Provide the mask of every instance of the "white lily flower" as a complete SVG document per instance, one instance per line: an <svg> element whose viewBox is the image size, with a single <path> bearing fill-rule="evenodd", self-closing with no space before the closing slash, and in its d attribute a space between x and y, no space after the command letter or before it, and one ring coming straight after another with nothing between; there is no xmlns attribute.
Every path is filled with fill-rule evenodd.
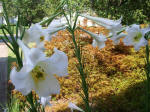
<svg viewBox="0 0 150 112"><path fill-rule="evenodd" d="M27 45L30 43L35 42L38 48L43 49L44 47L44 40L49 40L49 38L51 38L49 34L44 30L43 30L41 25L37 23L38 24L31 25L31 27L27 30L26 30L23 38L23 42Z"/></svg>
<svg viewBox="0 0 150 112"><path fill-rule="evenodd" d="M99 35L93 33L82 28L80 28L81 30L87 33L92 37L93 37L93 44L92 42L93 47L99 46L97 47L100 49L101 49L105 47L105 42L107 39L103 34L99 34Z"/></svg>
<svg viewBox="0 0 150 112"><path fill-rule="evenodd" d="M51 28L57 28L62 27L66 25L67 21L62 21L61 18L59 19L55 19L48 25L48 29Z"/></svg>
<svg viewBox="0 0 150 112"><path fill-rule="evenodd" d="M31 42L35 42L38 48L43 49L44 49L44 43L45 39L47 41L51 40L52 35L53 35L57 32L66 28L67 27L62 27L54 26L54 24L52 28L52 25L50 28L50 25L47 29L43 29L41 25L39 23L32 25L25 33L25 34L23 38L23 42L27 45Z"/></svg>
<svg viewBox="0 0 150 112"><path fill-rule="evenodd" d="M70 102L68 105L68 106L71 110L71 112L73 112L73 110L77 110L83 112L85 112L83 110L74 104L75 103Z"/></svg>
<svg viewBox="0 0 150 112"><path fill-rule="evenodd" d="M115 45L119 44L120 40L120 38L127 36L127 34L123 33L121 33L117 35L112 35L111 40L113 40L114 45Z"/></svg>
<svg viewBox="0 0 150 112"><path fill-rule="evenodd" d="M100 35L95 35L95 39L94 39L92 44L94 48L95 47L98 46L99 49L101 49L105 47L105 41L108 39L102 34L98 34Z"/></svg>
<svg viewBox="0 0 150 112"><path fill-rule="evenodd" d="M67 20L66 22L64 21L65 22L61 22L61 19L55 19L57 20L53 20L49 25L47 29L45 29L48 33L50 35L55 35L55 37L58 31L66 29Z"/></svg>
<svg viewBox="0 0 150 112"><path fill-rule="evenodd" d="M39 103L43 105L44 107L48 106L52 106L51 105L49 101L51 100L51 96L47 96L49 97L41 97L39 101Z"/></svg>
<svg viewBox="0 0 150 112"><path fill-rule="evenodd" d="M48 33L48 34L52 36L53 35L54 36L55 35L56 36L58 31L66 29L66 26L62 26L62 25L54 27L53 28L50 24L47 29L44 30ZM52 38L48 39L51 40L51 39ZM47 39L46 38L46 40L47 40Z"/></svg>
<svg viewBox="0 0 150 112"><path fill-rule="evenodd" d="M148 42L144 37L145 34L149 31L150 31L150 27L142 29L140 29L140 26L135 24L132 25L132 26L126 29L126 31L128 34L124 39L123 41L125 45L133 45L135 50L138 51L142 45L143 46L144 46L148 44Z"/></svg>
<svg viewBox="0 0 150 112"><path fill-rule="evenodd" d="M103 26L104 27L109 30L110 30L110 32L114 34L114 32L115 34L117 30L118 31L122 29L121 21L122 19L122 15L120 19L116 20L111 20L106 18L96 17L89 16L84 14L85 15L81 14L79 15L83 17L84 17L93 21L99 25Z"/></svg>
<svg viewBox="0 0 150 112"><path fill-rule="evenodd" d="M51 94L56 94L60 92L60 87L59 83L55 77L54 78L54 74L58 75L59 76L63 76L67 75L68 59L65 53L54 48L55 53L50 57L46 57L45 55L40 49L36 48L32 48L30 49L26 46L24 44L21 40L18 40L18 43L21 48L22 48L24 55L23 66L20 71L16 71L16 68L13 68L10 74L10 78L15 86L15 89L19 91L24 95L26 95L32 91L30 90L35 90L36 93L41 97L41 96L46 97L50 95Z"/></svg>
<svg viewBox="0 0 150 112"><path fill-rule="evenodd" d="M26 30L24 38L23 36L23 41L26 45L27 44L31 42L36 42L38 44L42 41L43 41L45 37L48 38L48 34L45 32L44 31L42 28L43 27L39 24L33 24L35 25L31 25L31 27L27 30Z"/></svg>

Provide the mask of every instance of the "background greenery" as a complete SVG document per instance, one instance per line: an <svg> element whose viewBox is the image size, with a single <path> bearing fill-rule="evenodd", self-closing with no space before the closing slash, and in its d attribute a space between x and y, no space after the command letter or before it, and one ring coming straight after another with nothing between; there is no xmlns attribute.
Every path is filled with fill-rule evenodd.
<svg viewBox="0 0 150 112"><path fill-rule="evenodd" d="M89 13L92 12L91 14L91 15L95 14L93 12L95 12L98 16L113 19L117 19L121 17L119 16L123 16L123 23L130 25L128 24L139 23L137 24L149 23L150 17L150 13L148 13L150 10L150 4L149 0L81 0L83 1L77 0L71 0L72 3L75 9L77 7L83 12ZM18 8L21 14L22 13L23 14L25 23L30 25L31 23L35 23L41 21L42 18L50 16L55 10L58 5L60 4L61 0L13 0L13 2L12 4L12 0L4 0L7 2L7 6L9 10L9 14L13 16L16 15L16 8Z"/></svg>
<svg viewBox="0 0 150 112"><path fill-rule="evenodd" d="M148 13L150 10L150 4L149 0L92 0L92 7L100 17L101 16L108 18L106 17L117 19L115 18L119 18L122 14L123 18L123 22L124 24L128 24L139 23L139 24L144 23L148 23L150 19L150 13Z"/></svg>

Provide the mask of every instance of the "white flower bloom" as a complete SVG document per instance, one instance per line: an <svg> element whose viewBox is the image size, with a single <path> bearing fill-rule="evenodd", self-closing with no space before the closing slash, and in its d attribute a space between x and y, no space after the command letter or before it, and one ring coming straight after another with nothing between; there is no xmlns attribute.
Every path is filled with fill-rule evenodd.
<svg viewBox="0 0 150 112"><path fill-rule="evenodd" d="M92 46L93 44L93 47L99 46L97 47L100 49L105 47L105 41L108 39L102 34L98 34L100 35L95 34L84 29L80 28L81 30L87 33L92 37L94 38L93 41Z"/></svg>
<svg viewBox="0 0 150 112"><path fill-rule="evenodd" d="M98 34L100 35L95 35L95 39L94 39L92 44L94 48L95 47L98 46L99 49L101 49L105 47L105 41L108 39L102 34Z"/></svg>
<svg viewBox="0 0 150 112"><path fill-rule="evenodd" d="M51 28L57 28L62 27L66 25L67 21L61 21L61 17L60 19L55 19L48 25L48 29Z"/></svg>
<svg viewBox="0 0 150 112"><path fill-rule="evenodd" d="M75 103L70 102L68 105L68 106L71 110L71 112L73 112L73 110L77 110L83 112L85 112L83 110L74 104Z"/></svg>
<svg viewBox="0 0 150 112"><path fill-rule="evenodd" d="M67 75L68 59L65 53L54 48L55 53L50 57L46 57L44 53L40 50L37 48L32 48L30 49L24 45L24 43L20 40L18 40L18 43L21 48L22 48L24 55L23 66L20 71L16 71L16 68L13 68L10 74L10 78L15 86L15 89L19 91L24 95L26 95L32 91L30 90L35 90L36 93L41 97L41 96L46 97L50 95L51 94L56 94L60 92L60 87L59 83L55 77L54 78L54 74L58 75L59 76L63 76Z"/></svg>
<svg viewBox="0 0 150 112"><path fill-rule="evenodd" d="M79 14L81 15L79 16L82 16L95 22L99 25L103 26L104 27L109 30L110 30L110 32L114 34L114 32L115 34L117 30L118 31L122 29L122 27L121 23L122 17L120 19L116 20L112 20L105 18L98 17L94 17L86 15Z"/></svg>
<svg viewBox="0 0 150 112"><path fill-rule="evenodd" d="M59 26L52 27L51 24L50 24L47 29L44 30L48 33L48 34L52 36L53 35L54 36L55 35L56 36L58 31L66 29L66 26L64 25L59 24L61 25ZM50 37L49 41L51 39Z"/></svg>
<svg viewBox="0 0 150 112"><path fill-rule="evenodd" d="M127 36L127 34L123 33L118 34L120 35L112 35L111 40L113 40L114 45L115 45L119 44L120 40L120 38Z"/></svg>
<svg viewBox="0 0 150 112"><path fill-rule="evenodd" d="M126 31L128 34L124 39L123 41L125 45L133 45L135 50L138 51L142 45L143 46L144 46L148 44L148 42L144 37L145 34L149 31L150 31L150 27L142 29L140 29L140 26L135 24L132 25L132 26L126 29Z"/></svg>
<svg viewBox="0 0 150 112"><path fill-rule="evenodd" d="M43 49L44 49L44 40L48 40L47 41L51 40L52 35L53 35L57 32L66 28L67 27L60 27L56 26L52 25L54 26L50 25L47 29L43 29L41 25L39 23L32 25L25 33L25 34L23 38L23 42L27 45L31 42L35 42L38 48Z"/></svg>
<svg viewBox="0 0 150 112"><path fill-rule="evenodd" d="M48 39L49 37L48 33L47 32L43 32L45 31L43 30L41 25L39 24L33 24L35 25L31 25L31 26L28 30L27 29L23 38L23 42L26 44L31 43L29 42L34 42L38 45L39 44L44 40L46 39L44 38Z"/></svg>
<svg viewBox="0 0 150 112"><path fill-rule="evenodd" d="M67 21L61 22L61 19L56 19L52 21L49 25L47 29L45 29L48 33L50 35L56 35L58 31L63 30L67 27L66 26Z"/></svg>
<svg viewBox="0 0 150 112"><path fill-rule="evenodd" d="M51 98L51 96L47 96L49 97L41 97L39 101L39 103L43 105L44 107L49 106L51 106L50 102Z"/></svg>

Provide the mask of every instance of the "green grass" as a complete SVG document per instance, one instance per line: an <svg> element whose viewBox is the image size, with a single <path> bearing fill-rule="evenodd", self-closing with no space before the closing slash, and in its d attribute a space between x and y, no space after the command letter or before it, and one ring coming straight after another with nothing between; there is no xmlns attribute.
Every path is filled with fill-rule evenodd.
<svg viewBox="0 0 150 112"><path fill-rule="evenodd" d="M11 100L6 106L7 112L20 112L20 106L19 101L16 97L12 96L11 99Z"/></svg>

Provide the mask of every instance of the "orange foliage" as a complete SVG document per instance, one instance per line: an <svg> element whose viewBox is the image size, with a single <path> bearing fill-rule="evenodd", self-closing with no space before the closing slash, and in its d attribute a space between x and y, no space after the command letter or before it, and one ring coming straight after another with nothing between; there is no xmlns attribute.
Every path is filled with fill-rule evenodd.
<svg viewBox="0 0 150 112"><path fill-rule="evenodd" d="M121 112L126 112L126 107L125 103L129 104L125 98L124 100L124 92L126 88L133 84L134 78L138 80L137 82L143 81L139 75L144 67L143 59L144 57L143 51L135 52L131 46L125 46L121 40L119 45L114 46L111 40L109 38L106 42L106 47L102 49L94 48L91 44L93 39L87 34L79 30L78 29L75 33L76 40L81 49L82 53L82 60L85 65L85 69L87 77L87 81L89 86L89 95L91 104L95 111L103 110L107 110L107 112L120 112L120 108L119 105L123 104L122 109L125 110ZM71 112L67 107L68 102L72 101L73 102L78 102L81 108L84 108L80 95L82 93L80 76L76 66L78 64L74 52L74 45L72 41L72 38L69 32L65 30L66 31L59 31L57 36L53 37L51 41L45 43L46 52L47 56L51 56L53 53L53 48L55 47L67 54L69 60L69 64L68 69L69 75L65 77L58 77L56 76L60 83L61 87L61 91L59 95L52 95L52 99L51 103L55 105L54 106L46 108L47 112L49 111L56 112ZM108 31L102 27L82 27L85 29L94 33L103 33L104 35L108 35ZM114 100L114 95L118 95L119 90L121 95ZM137 76L135 70L140 72Z"/></svg>

